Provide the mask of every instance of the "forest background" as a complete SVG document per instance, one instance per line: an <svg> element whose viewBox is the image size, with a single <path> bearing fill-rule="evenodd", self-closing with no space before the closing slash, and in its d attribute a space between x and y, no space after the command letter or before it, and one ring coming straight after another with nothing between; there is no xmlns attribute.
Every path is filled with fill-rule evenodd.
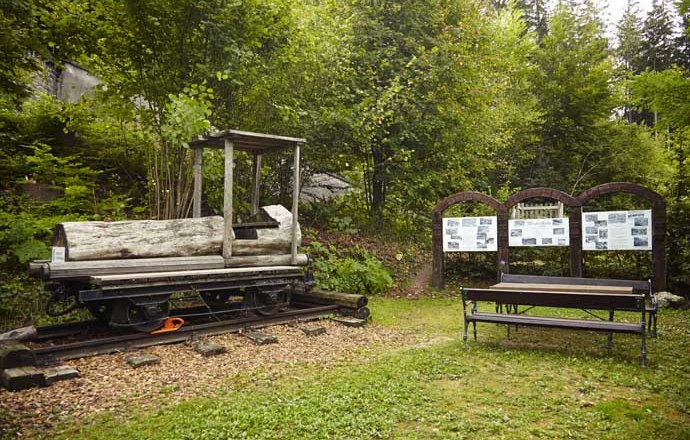
<svg viewBox="0 0 690 440"><path fill-rule="evenodd" d="M305 206L303 223L320 227L307 235L322 286L333 288L365 288L368 293L385 293L393 284L374 247L336 246L323 240L322 233L373 237L381 243L399 242L393 261L414 263L430 247L430 210L442 197L471 189L502 199L521 189L546 185L575 195L596 184L624 180L647 186L663 195L668 203L669 227L668 271L671 291L687 296L690 273L690 178L687 161L690 145L690 2L656 1L645 16L630 2L611 39L592 1L563 1L548 9L543 0L454 0L194 0L2 0L0 14L0 239L0 316L3 326L45 319L40 308L46 297L39 285L24 274L29 260L49 257L52 228L61 221L138 218L175 219L191 215L191 154L184 143L215 126L307 138L303 163L306 178L317 172L334 172L348 179L355 190L335 200ZM103 82L75 103L62 102L40 87L69 60L83 66ZM651 271L650 255L638 252L604 252L588 258L588 275L646 277ZM265 161L262 201L287 203L290 192L290 161L280 155ZM204 195L208 212L222 212L222 152L207 152L204 161ZM561 249L516 251L525 271L567 274L567 258ZM492 277L494 255L453 256L459 276ZM644 209L643 201L617 196L598 202L603 209ZM249 182L252 162L240 154L235 174L240 184ZM241 217L248 209L248 193L238 192L235 203ZM480 214L480 207L457 207L455 213Z"/></svg>

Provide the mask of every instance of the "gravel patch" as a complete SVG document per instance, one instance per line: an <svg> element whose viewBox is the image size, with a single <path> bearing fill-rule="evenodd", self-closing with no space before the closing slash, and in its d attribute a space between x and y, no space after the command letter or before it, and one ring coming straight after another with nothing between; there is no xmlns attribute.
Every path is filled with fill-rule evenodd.
<svg viewBox="0 0 690 440"><path fill-rule="evenodd" d="M204 339L227 347L227 353L211 357L205 357L195 351L193 345L179 344L151 347L137 352L150 353L160 358L160 364L133 369L124 361L132 353L119 353L69 361L68 364L78 369L81 374L80 378L57 383L47 388L37 388L16 392L0 391L0 410L19 420L22 437L33 438L34 433L46 431L61 421L69 421L109 411L118 416L127 416L131 407L154 408L178 403L193 397L210 396L224 386L232 386L232 379L241 372L256 370L279 373L297 364L304 364L326 369L340 362L354 360L363 361L383 351L379 349L397 347L414 342L414 336L392 329L374 326L359 328L348 327L323 319L319 324L325 326L328 333L315 337L307 336L300 328L310 323L268 327L261 331L277 336L279 343L259 346L241 334L226 334Z"/></svg>

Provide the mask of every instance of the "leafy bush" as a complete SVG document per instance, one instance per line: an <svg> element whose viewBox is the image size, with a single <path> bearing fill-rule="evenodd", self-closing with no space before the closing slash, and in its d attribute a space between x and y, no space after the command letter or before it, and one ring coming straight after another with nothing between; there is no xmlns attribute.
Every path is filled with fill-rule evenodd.
<svg viewBox="0 0 690 440"><path fill-rule="evenodd" d="M384 293L393 286L393 280L390 274L379 260L366 250L356 247L350 256L339 256L334 246L324 246L315 240L307 247L306 251L313 259L313 264L315 271L315 279L318 286L325 289L343 292L374 295Z"/></svg>

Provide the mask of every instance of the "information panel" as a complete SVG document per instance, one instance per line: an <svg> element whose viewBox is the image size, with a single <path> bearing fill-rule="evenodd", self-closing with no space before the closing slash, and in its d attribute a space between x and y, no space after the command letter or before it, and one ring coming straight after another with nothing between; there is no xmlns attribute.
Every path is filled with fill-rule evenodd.
<svg viewBox="0 0 690 440"><path fill-rule="evenodd" d="M569 218L547 218L545 219L533 219L509 220L509 246L517 247L546 246L569 246Z"/></svg>
<svg viewBox="0 0 690 440"><path fill-rule="evenodd" d="M583 250L652 250L652 215L651 210L636 210L634 211L615 211L583 213Z"/></svg>
<svg viewBox="0 0 690 440"><path fill-rule="evenodd" d="M466 252L481 251L497 251L497 216L489 216L487 217L470 217L448 218L443 218L443 248L444 252L462 251Z"/></svg>

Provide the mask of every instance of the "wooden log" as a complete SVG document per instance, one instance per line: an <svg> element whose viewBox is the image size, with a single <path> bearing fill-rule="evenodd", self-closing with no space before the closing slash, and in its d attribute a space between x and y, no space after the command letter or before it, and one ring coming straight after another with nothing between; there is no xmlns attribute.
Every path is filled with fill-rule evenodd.
<svg viewBox="0 0 690 440"><path fill-rule="evenodd" d="M53 245L65 247L66 261L104 260L109 259L196 256L221 254L223 219L217 216L191 219L127 221L113 222L68 222L57 225L54 236Z"/></svg>
<svg viewBox="0 0 690 440"><path fill-rule="evenodd" d="M216 255L222 255L223 233L223 218L217 216L191 219L126 221L118 222L68 222L57 225L52 246L65 247L65 256L67 261L84 261L140 258L185 257ZM235 239L235 231L233 231L232 256L280 255L290 253L292 240L292 214L280 205L261 207L263 216L269 221L279 223L278 227L247 229L243 228L242 239ZM297 239L299 244L302 235L298 232Z"/></svg>
<svg viewBox="0 0 690 440"><path fill-rule="evenodd" d="M91 283L102 288L117 288L138 286L142 287L147 286L178 284L198 282L219 282L237 279L250 279L299 278L303 275L301 269L293 266L271 266L269 267L239 268L231 268L208 270L182 271L172 272L160 272L140 274L131 273L129 274L94 276L90 278Z"/></svg>
<svg viewBox="0 0 690 440"><path fill-rule="evenodd" d="M232 257L224 260L221 256L177 257L121 260L102 260L55 263L45 262L40 265L40 277L45 280L87 280L92 276L115 275L124 274L203 270L220 269L228 267L245 267L282 266L290 265L292 259L290 254L278 255ZM298 254L296 266L306 266L309 258L304 254Z"/></svg>
<svg viewBox="0 0 690 440"><path fill-rule="evenodd" d="M220 255L214 256L184 257L153 258L118 260L72 261L61 263L42 263L40 278L54 280L87 279L91 276L133 273L145 273L167 271L176 271L220 269L225 267L225 262Z"/></svg>
<svg viewBox="0 0 690 440"><path fill-rule="evenodd" d="M0 334L0 341L5 341L9 340L18 341L18 342L31 340L37 337L37 330L35 326L32 325L11 330L7 332Z"/></svg>
<svg viewBox="0 0 690 440"><path fill-rule="evenodd" d="M279 224L277 228L259 228L255 229L256 235L251 238L241 239L237 239L233 240L232 256L249 256L285 254L291 253L292 233L292 213L280 205L261 206L261 216ZM301 244L301 232L298 224L296 225L297 231L296 236L297 244Z"/></svg>
<svg viewBox="0 0 690 440"><path fill-rule="evenodd" d="M348 316L356 318L365 320L370 317L370 309L367 307L363 307L356 309L344 307L340 307L337 311L338 314L342 316Z"/></svg>
<svg viewBox="0 0 690 440"><path fill-rule="evenodd" d="M273 255L251 256L235 256L225 259L225 267L250 267L273 266L280 266L291 265L292 257L289 253L284 255ZM299 254L298 253L295 266L306 266L309 261L307 254Z"/></svg>
<svg viewBox="0 0 690 440"><path fill-rule="evenodd" d="M297 292L292 294L292 301L299 302L328 305L333 304L353 309L358 309L366 306L368 302L368 298L363 295L351 294L339 292L333 292L317 289L313 289L307 293L308 292Z"/></svg>

